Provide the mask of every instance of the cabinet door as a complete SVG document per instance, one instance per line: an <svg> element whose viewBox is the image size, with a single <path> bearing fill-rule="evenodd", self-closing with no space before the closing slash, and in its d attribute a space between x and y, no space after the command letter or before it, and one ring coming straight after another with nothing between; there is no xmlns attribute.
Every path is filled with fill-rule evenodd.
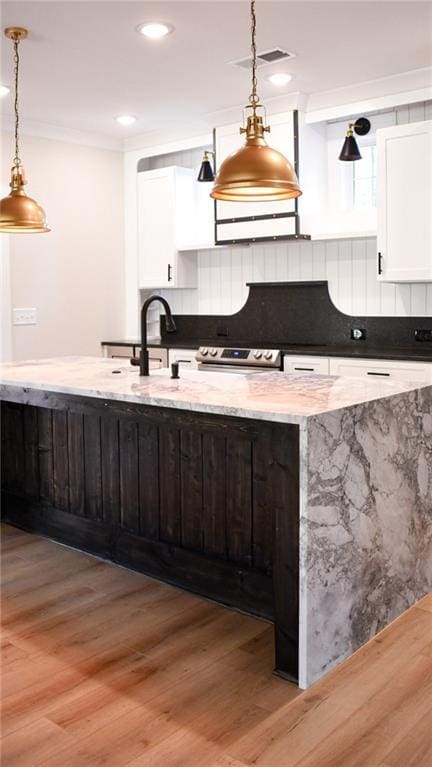
<svg viewBox="0 0 432 767"><path fill-rule="evenodd" d="M380 281L401 282L432 281L432 120L377 130L378 174L378 274Z"/></svg>
<svg viewBox="0 0 432 767"><path fill-rule="evenodd" d="M283 371L289 373L303 373L305 374L312 373L324 375L329 375L329 359L324 357L304 356L298 356L284 355Z"/></svg>
<svg viewBox="0 0 432 767"><path fill-rule="evenodd" d="M246 203L238 202L217 201L216 206L217 220L262 215L270 215L295 211L295 201L292 199L272 202L250 202ZM267 143L272 147L283 153L294 166L294 123L293 112L270 116L268 123L271 127L271 132L265 134ZM245 135L240 133L240 123L216 128L216 162L218 168L229 155L243 146L245 139ZM259 222L254 222L254 232L251 236L259 237Z"/></svg>
<svg viewBox="0 0 432 767"><path fill-rule="evenodd" d="M330 371L331 375L383 379L389 379L409 381L421 383L427 383L432 381L432 364L397 361L379 360L362 360L346 358L332 358L330 361Z"/></svg>
<svg viewBox="0 0 432 767"><path fill-rule="evenodd" d="M153 288L171 286L173 264L176 254L175 231L175 180L173 168L163 168L153 171L149 171L137 174L138 194L138 275L140 288Z"/></svg>

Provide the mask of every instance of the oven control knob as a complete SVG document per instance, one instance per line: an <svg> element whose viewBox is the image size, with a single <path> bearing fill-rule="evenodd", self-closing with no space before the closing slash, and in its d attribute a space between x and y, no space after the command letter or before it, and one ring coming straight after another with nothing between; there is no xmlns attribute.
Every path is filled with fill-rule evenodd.
<svg viewBox="0 0 432 767"><path fill-rule="evenodd" d="M258 349L254 351L254 355L255 359L260 359L262 356L262 352Z"/></svg>
<svg viewBox="0 0 432 767"><path fill-rule="evenodd" d="M268 350L267 349L264 353L264 357L266 360L270 360L272 357L272 352Z"/></svg>
<svg viewBox="0 0 432 767"><path fill-rule="evenodd" d="M201 353L203 356L207 356L208 354L208 348L204 347L201 349Z"/></svg>
<svg viewBox="0 0 432 767"><path fill-rule="evenodd" d="M217 350L216 348L212 348L210 351L210 355L213 357L215 357L217 354Z"/></svg>

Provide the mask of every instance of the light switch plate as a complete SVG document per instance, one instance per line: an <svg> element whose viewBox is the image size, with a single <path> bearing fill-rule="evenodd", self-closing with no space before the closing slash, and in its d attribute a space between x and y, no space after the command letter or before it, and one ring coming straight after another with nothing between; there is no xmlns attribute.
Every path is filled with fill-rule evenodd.
<svg viewBox="0 0 432 767"><path fill-rule="evenodd" d="M13 308L13 325L35 325L37 321L37 317L36 308Z"/></svg>

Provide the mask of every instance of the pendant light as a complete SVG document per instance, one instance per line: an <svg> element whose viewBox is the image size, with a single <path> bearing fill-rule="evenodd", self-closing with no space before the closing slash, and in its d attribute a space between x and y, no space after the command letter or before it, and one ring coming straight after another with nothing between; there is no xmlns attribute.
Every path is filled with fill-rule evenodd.
<svg viewBox="0 0 432 767"><path fill-rule="evenodd" d="M27 196L23 190L26 183L25 173L19 155L19 110L18 106L19 62L19 43L26 38L28 33L26 29L18 27L10 27L5 29L5 36L12 41L14 50L14 76L15 98L14 102L15 122L15 154L11 171L11 179L10 183L11 193L0 201L0 232L7 233L38 233L50 231L47 225L44 211L35 200Z"/></svg>
<svg viewBox="0 0 432 767"><path fill-rule="evenodd" d="M344 161L356 161L362 159L362 157L356 140L354 136L354 132L360 136L366 135L370 130L371 125L369 120L365 117L361 117L354 123L349 123L348 128L342 149L339 156L339 160Z"/></svg>
<svg viewBox="0 0 432 767"><path fill-rule="evenodd" d="M270 127L264 125L263 117L257 114L257 109L262 107L257 92L257 81L256 24L255 1L251 0L251 10L252 90L247 108L253 111L247 118L246 128L240 128L240 133L246 133L245 145L224 160L217 174L211 196L216 199L234 201L271 201L298 197L302 194L294 168L280 152L268 146L264 138L264 133L270 131Z"/></svg>

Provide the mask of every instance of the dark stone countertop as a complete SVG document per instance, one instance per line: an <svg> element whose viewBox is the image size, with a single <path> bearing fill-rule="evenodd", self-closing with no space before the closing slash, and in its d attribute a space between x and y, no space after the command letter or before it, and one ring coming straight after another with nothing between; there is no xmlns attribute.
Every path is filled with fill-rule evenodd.
<svg viewBox="0 0 432 767"><path fill-rule="evenodd" d="M269 347L280 349L286 355L337 357L347 357L363 359L382 359L432 363L432 344L426 344L418 343L419 349L386 347L387 348L371 347L367 346L364 342L359 341L349 345L315 345L305 344L285 345L281 343L272 343ZM242 341L237 343L235 339L215 339L185 340L177 341L173 338L169 341L149 342L149 348L187 348L196 349L200 346L222 346L243 348L246 346L250 348L264 348L263 343L255 344ZM101 346L135 346L140 344L139 339L123 339L101 342Z"/></svg>

